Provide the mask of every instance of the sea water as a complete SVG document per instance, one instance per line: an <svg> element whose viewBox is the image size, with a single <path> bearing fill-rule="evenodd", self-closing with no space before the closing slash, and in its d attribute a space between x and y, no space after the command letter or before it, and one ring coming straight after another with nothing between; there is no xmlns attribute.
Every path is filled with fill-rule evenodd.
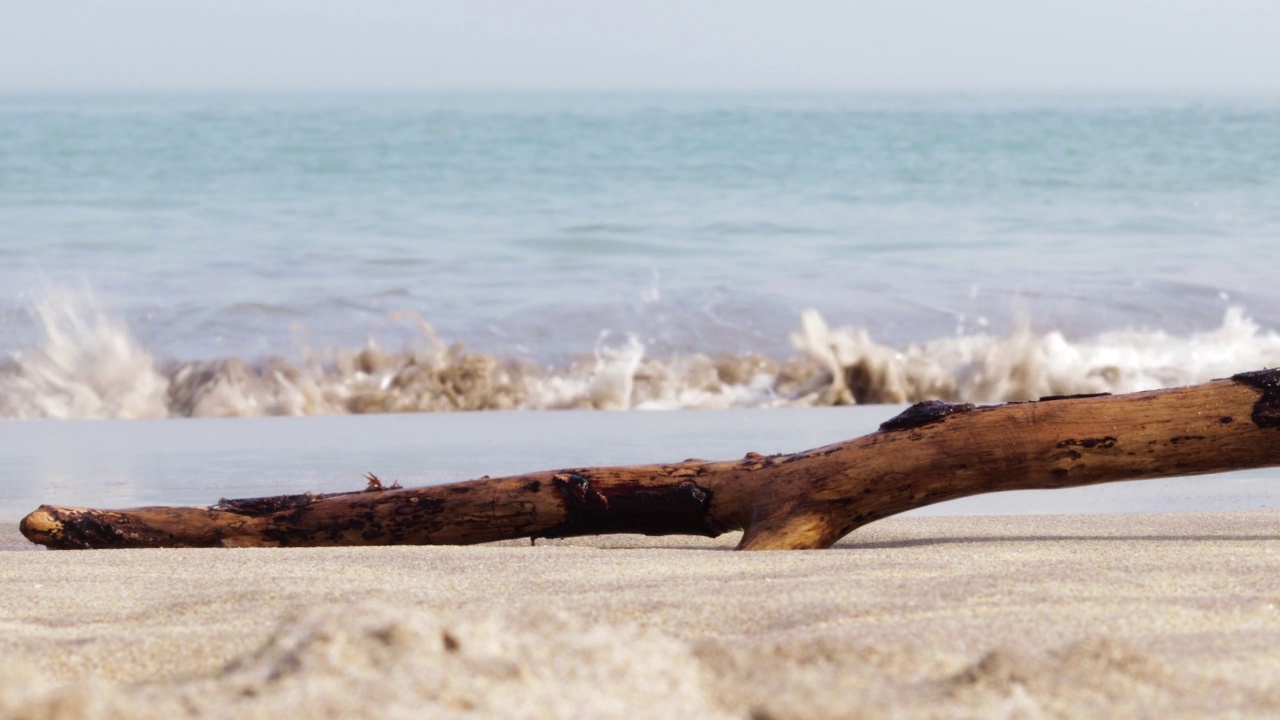
<svg viewBox="0 0 1280 720"><path fill-rule="evenodd" d="M510 94L401 95L82 95L0 96L0 417L151 417L358 413L446 409L743 407L943 399L997 402L1067 392L1127 391L1202 380L1280 362L1274 259L1280 228L1280 97L1228 97ZM861 362L866 377L841 378Z"/></svg>
<svg viewBox="0 0 1280 720"><path fill-rule="evenodd" d="M447 410L726 410L946 400L992 402L1080 392L1122 392L1197 382L1280 363L1280 294L1274 283L1280 216L1280 98L1215 96L839 95L454 93L383 95L0 95L0 418L36 424L0 423L7 486L56 478L57 452L26 451L30 431L104 451L98 433L124 432L139 455L159 427L217 449L217 438L262 429L250 463L213 466L257 482L267 477L273 438L299 426L210 424L170 431L172 418L363 414ZM343 425L353 457L383 454L376 438L427 422L401 415L398 426ZM665 459L659 428L723 422L713 413L651 421L644 453L613 460ZM55 422L90 419L157 419L117 431ZM149 459L131 476L168 477ZM491 435L495 446L512 443L512 430L495 427ZM336 482L355 470L324 461ZM91 454L71 469L81 475L96 467ZM494 470L462 464L452 475Z"/></svg>

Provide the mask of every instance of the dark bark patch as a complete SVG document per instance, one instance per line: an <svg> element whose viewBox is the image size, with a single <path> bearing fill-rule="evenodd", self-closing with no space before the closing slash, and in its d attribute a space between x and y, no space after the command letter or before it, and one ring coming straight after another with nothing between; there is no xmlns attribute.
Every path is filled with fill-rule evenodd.
<svg viewBox="0 0 1280 720"><path fill-rule="evenodd" d="M562 524L537 533L537 537L568 537L582 535L617 533L640 533L650 535L690 534L714 537L724 531L708 524L706 517L714 492L687 479L673 487L657 488L641 485L612 486L603 491L596 489L589 478L577 473L557 473L553 478L553 484L563 501L568 519Z"/></svg>
<svg viewBox="0 0 1280 720"><path fill-rule="evenodd" d="M1234 375L1231 379L1239 383L1244 384L1261 391L1260 398L1256 401L1251 414L1251 420L1260 428L1271 428L1280 427L1280 368L1242 373Z"/></svg>
<svg viewBox="0 0 1280 720"><path fill-rule="evenodd" d="M589 477L576 473L559 473L553 476L553 482L566 498L571 500L575 507L609 510L609 501L607 497L593 487Z"/></svg>
<svg viewBox="0 0 1280 720"><path fill-rule="evenodd" d="M295 510L309 505L322 497L311 493L304 494L240 499L229 499L223 498L209 509L215 511L229 512L250 517L261 517L275 514L282 511Z"/></svg>
<svg viewBox="0 0 1280 720"><path fill-rule="evenodd" d="M1055 446L1061 449L1065 448L1078 447L1088 449L1111 449L1117 444L1117 438L1110 436L1105 436L1100 438L1070 439L1063 440Z"/></svg>
<svg viewBox="0 0 1280 720"><path fill-rule="evenodd" d="M1109 396L1112 393L1102 392L1099 393L1091 393L1064 395L1050 395L1039 398L1039 402L1049 402L1054 401L1090 398Z"/></svg>
<svg viewBox="0 0 1280 720"><path fill-rule="evenodd" d="M880 424L880 431L887 431L911 429L937 422L950 415L967 412L974 410L976 406L968 403L960 404L952 404L934 400L916 403L898 415Z"/></svg>

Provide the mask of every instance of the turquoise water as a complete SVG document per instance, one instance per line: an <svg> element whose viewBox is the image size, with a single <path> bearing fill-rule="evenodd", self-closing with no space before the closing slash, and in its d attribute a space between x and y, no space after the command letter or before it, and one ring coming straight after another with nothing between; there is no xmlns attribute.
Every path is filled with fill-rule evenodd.
<svg viewBox="0 0 1280 720"><path fill-rule="evenodd" d="M720 405L785 404L803 396L778 385L782 362L799 355L824 368L822 352L791 339L806 308L875 342L851 353L902 352L913 346L957 387L955 397L991 398L961 386L974 374L976 336L1009 339L1022 330L1103 356L1044 380L1092 389L1090 377L1137 376L1117 389L1180 381L1280 356L1274 256L1280 228L1280 98L915 96L430 94L418 95L0 96L0 323L0 378L9 377L7 417L310 413L436 408L426 401L357 403L348 387L338 400L284 402L274 377L314 379L320 394L355 383L352 356L371 343L390 354L395 373L443 357L422 322L444 343L461 342L523 387L498 406L699 406L680 392L745 387ZM685 366L699 358L747 360L756 353L771 361L762 381L721 370L716 382L697 380ZM215 405L176 400L202 371L224 385L240 383L253 401ZM584 388L618 364L631 380L597 398ZM910 388L858 400L905 401L927 391ZM158 389L132 387L141 365L152 369ZM664 372L681 376L648 396L645 383ZM1182 339L1155 356L1148 349L1163 334ZM384 394L400 386L390 375L369 382ZM1211 351L1224 356L1207 370L1197 358ZM1020 397L1015 389L989 392L994 400Z"/></svg>

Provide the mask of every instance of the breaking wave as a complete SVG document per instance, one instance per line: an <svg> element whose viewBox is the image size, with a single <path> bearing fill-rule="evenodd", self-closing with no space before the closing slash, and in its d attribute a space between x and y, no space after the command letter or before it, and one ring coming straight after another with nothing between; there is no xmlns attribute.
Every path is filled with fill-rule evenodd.
<svg viewBox="0 0 1280 720"><path fill-rule="evenodd" d="M1038 333L1024 328L1006 337L965 333L899 349L878 343L863 328L831 328L815 310L805 311L791 339L796 354L783 360L754 353L715 358L700 354L649 358L637 337L603 332L593 351L568 365L551 367L466 350L461 344L442 342L424 321L418 340L397 350L369 341L364 348L310 352L301 362L280 357L162 361L136 340L123 322L101 309L88 291L46 290L32 308L44 334L40 345L0 361L0 418L138 418L340 414L566 408L609 409L741 408L913 402L928 399L982 403L1033 399L1048 395L1135 391L1190 384L1249 370L1280 365L1280 334L1259 327L1238 308L1229 309L1218 329L1179 337L1160 331L1123 330L1072 341L1057 331Z"/></svg>

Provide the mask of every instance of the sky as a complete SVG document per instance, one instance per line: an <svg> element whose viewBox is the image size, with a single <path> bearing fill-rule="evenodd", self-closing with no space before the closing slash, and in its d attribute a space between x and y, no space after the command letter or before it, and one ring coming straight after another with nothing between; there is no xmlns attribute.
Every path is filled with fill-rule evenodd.
<svg viewBox="0 0 1280 720"><path fill-rule="evenodd" d="M222 0L0 0L0 91L394 90L399 89L495 90L956 91L1148 90L1153 91L1280 91L1280 0Z"/></svg>

